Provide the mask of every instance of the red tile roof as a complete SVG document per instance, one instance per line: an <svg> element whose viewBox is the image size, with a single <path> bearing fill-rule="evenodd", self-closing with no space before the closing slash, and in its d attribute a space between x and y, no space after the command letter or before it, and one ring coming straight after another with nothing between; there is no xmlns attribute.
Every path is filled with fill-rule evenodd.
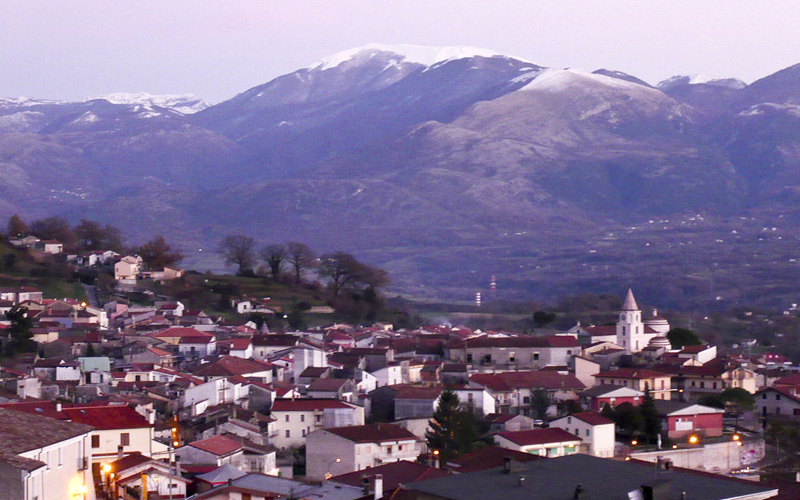
<svg viewBox="0 0 800 500"><path fill-rule="evenodd" d="M188 445L189 446L211 453L218 456L226 456L234 453L243 448L242 444L235 440L221 435L217 435L210 438L193 442Z"/></svg>
<svg viewBox="0 0 800 500"><path fill-rule="evenodd" d="M226 355L208 364L202 365L193 373L200 377L223 377L271 371L273 365L253 360L245 359L234 356Z"/></svg>
<svg viewBox="0 0 800 500"><path fill-rule="evenodd" d="M547 459L540 456L492 445L480 449L476 451L451 460L445 466L454 472L463 473L489 469L503 465L506 457L518 462L526 462Z"/></svg>
<svg viewBox="0 0 800 500"><path fill-rule="evenodd" d="M440 387L402 387L395 396L395 399L433 400L437 399L441 394L443 389Z"/></svg>
<svg viewBox="0 0 800 500"><path fill-rule="evenodd" d="M647 369L635 368L620 368L615 370L603 372L594 375L595 378L610 378L633 379L640 379L662 377L669 377L669 374Z"/></svg>
<svg viewBox="0 0 800 500"><path fill-rule="evenodd" d="M579 346L577 339L572 336L556 336L538 337L524 336L502 337L493 337L484 336L465 340L452 341L446 345L450 348L523 348L527 347L542 348L552 348L557 347L562 348Z"/></svg>
<svg viewBox="0 0 800 500"><path fill-rule="evenodd" d="M502 437L518 445L523 446L563 442L576 441L580 441L580 438L562 429L556 428L546 428L542 429L535 429L519 431L498 432L497 435Z"/></svg>
<svg viewBox="0 0 800 500"><path fill-rule="evenodd" d="M371 425L341 427L324 429L326 431L356 443L380 443L389 441L410 440L417 440L417 437L409 431L399 426L391 424L369 424Z"/></svg>
<svg viewBox="0 0 800 500"><path fill-rule="evenodd" d="M68 417L71 421L88 425L102 430L113 429L144 428L153 426L144 417L128 406L116 405L111 406L88 406L64 408L62 410Z"/></svg>
<svg viewBox="0 0 800 500"><path fill-rule="evenodd" d="M505 392L521 388L542 388L550 390L582 390L586 387L572 374L564 375L557 372L547 371L517 371L515 372L486 373L474 374L469 377L470 381L490 389L496 392Z"/></svg>
<svg viewBox="0 0 800 500"><path fill-rule="evenodd" d="M446 471L418 463L407 461L399 461L378 466L333 477L329 481L358 487L362 487L362 478L373 476L380 473L383 477L383 482L384 492L388 492L397 488L402 484L406 484L425 479L430 479L444 476L450 474Z"/></svg>
<svg viewBox="0 0 800 500"><path fill-rule="evenodd" d="M608 419L597 412L581 412L572 414L571 416L579 419L591 425L598 425L613 424L614 422Z"/></svg>

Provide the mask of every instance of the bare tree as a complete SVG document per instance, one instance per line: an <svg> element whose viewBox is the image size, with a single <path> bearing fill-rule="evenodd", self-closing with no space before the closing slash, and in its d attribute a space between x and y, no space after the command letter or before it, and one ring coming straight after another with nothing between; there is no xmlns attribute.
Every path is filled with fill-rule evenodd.
<svg viewBox="0 0 800 500"><path fill-rule="evenodd" d="M281 244L272 244L264 247L260 250L260 256L267 264L270 271L271 278L274 282L278 280L283 262L287 259L287 251L285 246Z"/></svg>
<svg viewBox="0 0 800 500"><path fill-rule="evenodd" d="M137 249L137 253L141 256L148 268L152 270L157 269L162 269L167 266L171 266L185 258L182 253L173 249L160 234Z"/></svg>
<svg viewBox="0 0 800 500"><path fill-rule="evenodd" d="M221 242L217 251L224 257L226 263L238 266L237 274L241 276L251 275L253 267L256 261L255 251L256 241L251 237L239 234L240 235L228 235Z"/></svg>
<svg viewBox="0 0 800 500"><path fill-rule="evenodd" d="M286 245L288 255L287 259L294 270L296 284L301 284L302 270L312 266L315 258L314 252L305 244L297 242L288 242Z"/></svg>
<svg viewBox="0 0 800 500"><path fill-rule="evenodd" d="M331 280L331 286L334 297L337 299L342 289L349 287L377 288L384 285L389 281L385 271L360 263L353 255L342 252L336 252L322 256L319 271L320 275L327 277Z"/></svg>

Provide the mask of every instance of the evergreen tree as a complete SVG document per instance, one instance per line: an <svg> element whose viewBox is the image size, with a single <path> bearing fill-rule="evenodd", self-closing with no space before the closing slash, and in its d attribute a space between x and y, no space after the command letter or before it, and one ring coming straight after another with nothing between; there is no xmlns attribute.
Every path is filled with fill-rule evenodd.
<svg viewBox="0 0 800 500"><path fill-rule="evenodd" d="M656 440L661 430L661 422L658 416L654 400L651 394L649 385L645 384L645 393L641 404L639 408L644 419L644 432L649 440Z"/></svg>
<svg viewBox="0 0 800 500"><path fill-rule="evenodd" d="M477 437L477 429L471 413L459 407L459 398L452 390L447 389L441 394L438 406L433 416L433 421L430 425L430 429L426 433L428 447L430 451L438 450L442 466L453 458L471 452L474 448Z"/></svg>
<svg viewBox="0 0 800 500"><path fill-rule="evenodd" d="M29 230L27 226L18 215L14 214L10 218L7 225L7 237L12 238L21 237L27 234Z"/></svg>
<svg viewBox="0 0 800 500"><path fill-rule="evenodd" d="M11 342L9 348L12 353L31 352L35 347L33 340L32 325L33 323L27 308L16 305L6 313L7 320L11 322L10 333Z"/></svg>

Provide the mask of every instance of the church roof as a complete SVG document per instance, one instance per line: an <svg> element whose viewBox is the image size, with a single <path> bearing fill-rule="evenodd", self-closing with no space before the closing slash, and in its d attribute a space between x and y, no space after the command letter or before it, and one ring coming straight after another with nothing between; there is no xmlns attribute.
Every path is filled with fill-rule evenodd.
<svg viewBox="0 0 800 500"><path fill-rule="evenodd" d="M635 311L639 310L639 308L634 297L632 290L629 288L625 299L622 308L623 311Z"/></svg>

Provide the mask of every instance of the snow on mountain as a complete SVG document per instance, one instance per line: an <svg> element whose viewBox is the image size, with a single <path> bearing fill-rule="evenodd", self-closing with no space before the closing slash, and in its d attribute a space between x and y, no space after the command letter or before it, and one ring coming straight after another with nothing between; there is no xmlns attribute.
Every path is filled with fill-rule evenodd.
<svg viewBox="0 0 800 500"><path fill-rule="evenodd" d="M347 62L365 58L370 59L381 53L392 53L400 56L402 62L418 64L429 67L447 61L475 57L509 57L487 49L466 46L434 47L402 44L394 45L368 44L364 46L346 50L321 59L307 68L312 69L326 70L335 68Z"/></svg>
<svg viewBox="0 0 800 500"><path fill-rule="evenodd" d="M159 113L153 109L154 107L165 108L184 114L193 114L209 107L209 104L193 94L179 95L154 95L147 93L113 93L89 98L85 101L98 100L105 100L112 104L140 106L145 110L144 117L158 116Z"/></svg>
<svg viewBox="0 0 800 500"><path fill-rule="evenodd" d="M694 74L692 75L676 75L660 82L657 86L660 90L665 91L680 85L708 85L736 89L743 89L747 85L742 81L735 78L717 78L701 74Z"/></svg>
<svg viewBox="0 0 800 500"><path fill-rule="evenodd" d="M52 104L60 104L64 101L40 99L34 99L26 97L8 98L0 97L0 108L5 107L22 107Z"/></svg>
<svg viewBox="0 0 800 500"><path fill-rule="evenodd" d="M600 74L592 73L583 70L573 69L550 68L523 74L514 81L523 81L523 79L532 79L528 84L519 89L519 91L531 91L560 92L571 87L586 88L609 87L611 88L633 90L633 91L656 92L655 89L636 83Z"/></svg>

